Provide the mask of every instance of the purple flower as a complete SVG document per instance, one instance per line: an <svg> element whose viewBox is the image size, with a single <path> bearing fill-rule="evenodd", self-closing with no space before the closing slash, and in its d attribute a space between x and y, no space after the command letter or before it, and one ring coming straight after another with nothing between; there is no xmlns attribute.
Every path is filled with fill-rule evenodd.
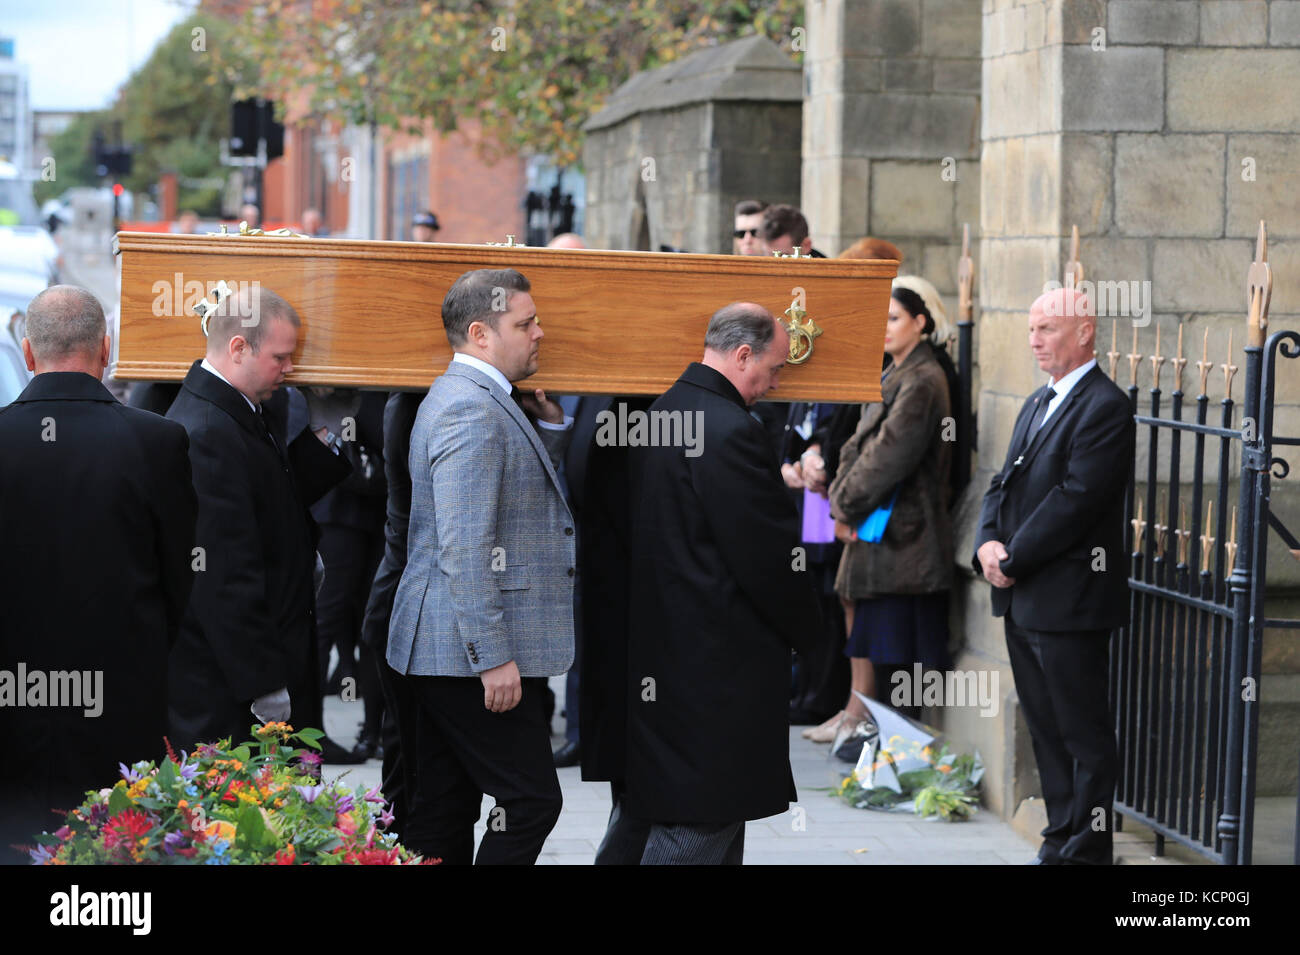
<svg viewBox="0 0 1300 955"><path fill-rule="evenodd" d="M42 845L28 851L34 865L44 865L49 863L54 857L46 846Z"/></svg>
<svg viewBox="0 0 1300 955"><path fill-rule="evenodd" d="M354 807L355 803L352 794L346 794L337 800L335 807L335 811L340 814L350 812Z"/></svg>
<svg viewBox="0 0 1300 955"><path fill-rule="evenodd" d="M310 804L316 800L326 788L324 785L307 786L301 785L295 785L293 788L298 791L305 801Z"/></svg>
<svg viewBox="0 0 1300 955"><path fill-rule="evenodd" d="M299 765L303 773L319 780L321 776L322 757L318 754L309 752L304 752L298 757Z"/></svg>
<svg viewBox="0 0 1300 955"><path fill-rule="evenodd" d="M102 803L95 803L90 806L88 821L92 826L102 825L109 817L108 807Z"/></svg>
<svg viewBox="0 0 1300 955"><path fill-rule="evenodd" d="M195 777L199 775L200 770L197 762L193 763L186 762L186 755L183 751L182 760L179 769L179 776L187 782L191 782Z"/></svg>
<svg viewBox="0 0 1300 955"><path fill-rule="evenodd" d="M377 803L383 805L386 801L377 785L367 790L364 797L367 802Z"/></svg>
<svg viewBox="0 0 1300 955"><path fill-rule="evenodd" d="M119 762L119 768L122 778L129 783L133 783L138 781L142 778L141 774L132 767L128 767L123 763Z"/></svg>
<svg viewBox="0 0 1300 955"><path fill-rule="evenodd" d="M188 842L188 838L185 833L177 832L171 832L166 835L163 840L163 847L167 855L174 855L176 850L185 848Z"/></svg>
<svg viewBox="0 0 1300 955"><path fill-rule="evenodd" d="M214 758L220 753L220 749L215 744L203 743L198 745L195 755L197 759L209 759Z"/></svg>
<svg viewBox="0 0 1300 955"><path fill-rule="evenodd" d="M386 807L378 817L379 824L386 828L394 821L394 816Z"/></svg>

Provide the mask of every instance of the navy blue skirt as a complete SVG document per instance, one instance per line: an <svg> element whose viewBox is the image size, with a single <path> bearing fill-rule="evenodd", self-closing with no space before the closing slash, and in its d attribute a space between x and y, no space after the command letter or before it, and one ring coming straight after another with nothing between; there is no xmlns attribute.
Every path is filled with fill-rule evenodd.
<svg viewBox="0 0 1300 955"><path fill-rule="evenodd" d="M920 662L926 668L949 670L951 663L948 650L948 591L930 594L910 595L886 595L856 601L853 629L845 648L845 656L870 659L876 665L909 665Z"/></svg>

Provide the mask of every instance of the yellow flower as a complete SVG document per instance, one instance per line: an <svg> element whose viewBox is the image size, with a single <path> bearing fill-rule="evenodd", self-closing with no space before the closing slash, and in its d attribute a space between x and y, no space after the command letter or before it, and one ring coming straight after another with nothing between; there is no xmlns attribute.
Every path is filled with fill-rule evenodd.
<svg viewBox="0 0 1300 955"><path fill-rule="evenodd" d="M218 838L233 842L235 831L235 827L232 823L224 821L219 821L211 823L205 830L205 833L208 838Z"/></svg>

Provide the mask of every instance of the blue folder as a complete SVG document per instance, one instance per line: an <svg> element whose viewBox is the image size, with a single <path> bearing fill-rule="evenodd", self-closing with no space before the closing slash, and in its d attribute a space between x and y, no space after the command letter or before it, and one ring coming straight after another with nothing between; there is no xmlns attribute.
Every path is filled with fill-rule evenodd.
<svg viewBox="0 0 1300 955"><path fill-rule="evenodd" d="M896 486L888 502L871 513L857 529L857 536L859 540L870 543L877 543L881 541L896 502L900 486Z"/></svg>

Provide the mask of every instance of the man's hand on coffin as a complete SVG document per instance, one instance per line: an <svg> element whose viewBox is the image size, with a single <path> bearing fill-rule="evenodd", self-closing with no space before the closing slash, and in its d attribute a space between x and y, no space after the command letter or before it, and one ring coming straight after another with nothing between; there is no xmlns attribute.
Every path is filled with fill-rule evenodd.
<svg viewBox="0 0 1300 955"><path fill-rule="evenodd" d="M521 406L537 419L553 424L564 424L564 413L562 407L555 401L547 398L543 389L538 388L531 392L521 391Z"/></svg>

